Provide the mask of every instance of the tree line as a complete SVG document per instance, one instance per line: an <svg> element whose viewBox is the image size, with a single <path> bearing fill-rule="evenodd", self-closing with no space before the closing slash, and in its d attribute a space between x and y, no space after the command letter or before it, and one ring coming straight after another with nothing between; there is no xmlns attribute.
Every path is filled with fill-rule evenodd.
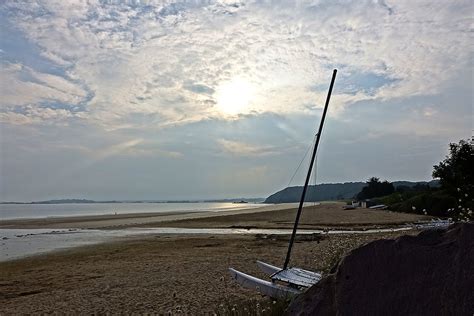
<svg viewBox="0 0 474 316"><path fill-rule="evenodd" d="M474 147L472 141L462 140L457 143L451 143L449 146L449 153L443 161L433 167L432 177L439 180L440 187L431 187L428 185L418 184L413 187L401 186L395 188L393 184L387 181L380 181L378 177L373 177L367 180L365 187L355 196L358 200L374 199L379 203L387 205L391 211L408 212L451 218L455 220L473 220L474 200L473 201L474 190Z"/></svg>

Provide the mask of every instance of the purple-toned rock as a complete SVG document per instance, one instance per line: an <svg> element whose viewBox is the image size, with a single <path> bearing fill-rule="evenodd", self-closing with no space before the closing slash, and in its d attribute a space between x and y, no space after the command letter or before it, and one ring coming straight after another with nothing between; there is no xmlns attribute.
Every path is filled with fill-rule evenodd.
<svg viewBox="0 0 474 316"><path fill-rule="evenodd" d="M329 275L295 299L287 309L288 315L474 315L474 223L464 223L451 225L447 230L426 230L415 236L403 236L393 240L377 240L352 251L342 259Z"/></svg>

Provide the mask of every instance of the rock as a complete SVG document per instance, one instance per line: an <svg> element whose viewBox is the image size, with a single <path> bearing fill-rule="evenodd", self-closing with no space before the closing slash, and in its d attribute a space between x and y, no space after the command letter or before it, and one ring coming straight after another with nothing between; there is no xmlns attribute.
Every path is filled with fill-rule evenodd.
<svg viewBox="0 0 474 316"><path fill-rule="evenodd" d="M377 240L354 250L345 256L331 272L317 284L304 293L295 298L286 311L288 315L473 315L474 311L474 223L461 223L452 225L446 230L426 230L415 236L403 236L393 240Z"/></svg>

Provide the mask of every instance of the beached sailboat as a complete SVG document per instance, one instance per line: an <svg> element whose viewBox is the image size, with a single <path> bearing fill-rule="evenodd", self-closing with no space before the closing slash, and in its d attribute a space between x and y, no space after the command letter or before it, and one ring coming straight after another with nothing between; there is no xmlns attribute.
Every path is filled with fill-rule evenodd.
<svg viewBox="0 0 474 316"><path fill-rule="evenodd" d="M318 131L316 135L316 139L312 154L308 171L302 193L297 213L284 264L282 268L271 265L261 261L257 261L258 267L265 273L269 275L269 281L258 278L244 273L229 267L229 272L238 283L244 287L256 290L265 295L276 298L286 298L300 293L318 282L322 277L321 273L306 270L294 267L289 267L289 263L299 221L301 214L317 151L329 103L337 72L336 68L333 73L326 100Z"/></svg>

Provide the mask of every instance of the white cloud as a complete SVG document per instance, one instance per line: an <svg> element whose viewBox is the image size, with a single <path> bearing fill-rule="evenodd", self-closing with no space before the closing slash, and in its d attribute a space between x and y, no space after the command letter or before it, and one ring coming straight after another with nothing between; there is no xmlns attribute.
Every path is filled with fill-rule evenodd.
<svg viewBox="0 0 474 316"><path fill-rule="evenodd" d="M177 158L181 158L184 156L181 152L163 149L159 144L150 143L149 141L140 138L136 138L118 142L120 143L109 143L113 140L108 140L108 144L101 147L96 146L94 147L77 144L66 143L62 142L51 144L55 149L64 150L78 151L88 157L88 161L95 163L95 162L118 156L137 157L149 156L154 157Z"/></svg>
<svg viewBox="0 0 474 316"><path fill-rule="evenodd" d="M15 125L43 124L48 124L63 125L67 125L68 119L75 117L80 117L80 114L74 114L67 110L63 109L55 109L38 107L30 105L26 105L28 106L22 107L22 113L17 113L13 111L6 111L0 112L0 122Z"/></svg>
<svg viewBox="0 0 474 316"><path fill-rule="evenodd" d="M230 154L238 156L261 156L266 155L273 154L277 153L273 147L267 146L259 146L250 144L243 142L236 141L224 139L219 139L217 142L223 151Z"/></svg>
<svg viewBox="0 0 474 316"><path fill-rule="evenodd" d="M82 87L60 76L38 72L31 68L21 64L13 64L3 63L0 73L0 91L2 108L12 108L24 106L31 104L43 102L60 102L66 104L78 104L86 97L87 93Z"/></svg>
<svg viewBox="0 0 474 316"><path fill-rule="evenodd" d="M40 86L18 79L12 69L2 69L2 76L15 79L14 84L1 92L8 102L18 104L36 104L41 99L76 104L85 97L84 84L95 96L86 102L87 114L81 117L111 130L122 127L137 127L134 117L139 115L148 117L148 123L153 126L188 123L211 117L232 117L220 111L216 94L222 85L236 78L246 80L255 92L244 111L248 113L274 112L281 113L306 111L308 105L321 107L325 98L325 88L314 90L314 86L327 86L332 66L342 68L338 80L356 73L371 73L387 79L387 83L379 86L371 94L361 90L355 94L343 92L343 87L336 85L333 106L340 111L356 101L376 99L385 100L410 96L436 94L441 86L455 76L458 69L469 66L471 36L469 32L471 5L469 1L412 2L356 1L308 1L268 3L244 2L236 6L213 1L193 2L150 1L145 5L129 5L125 2L65 1L32 1L23 3L6 3L3 9L11 12L8 18L41 48L41 55L65 69L68 79L27 70L44 83ZM356 82L361 85L370 83Z"/></svg>

